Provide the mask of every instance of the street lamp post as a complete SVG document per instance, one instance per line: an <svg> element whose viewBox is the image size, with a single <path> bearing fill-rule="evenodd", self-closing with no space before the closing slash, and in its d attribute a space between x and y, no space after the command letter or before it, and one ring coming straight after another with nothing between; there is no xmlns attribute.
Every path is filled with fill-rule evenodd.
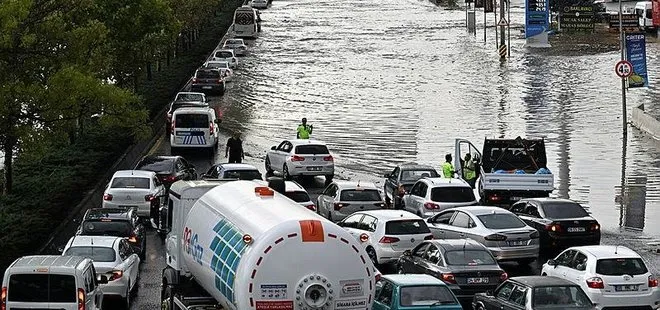
<svg viewBox="0 0 660 310"><path fill-rule="evenodd" d="M626 78L621 76L622 107L622 111L623 115L622 114L623 126L623 136L624 144L627 140L627 114L626 91ZM625 35L623 30L622 21L622 0L618 0L619 8L619 25L620 39L620 43L621 61L625 60Z"/></svg>

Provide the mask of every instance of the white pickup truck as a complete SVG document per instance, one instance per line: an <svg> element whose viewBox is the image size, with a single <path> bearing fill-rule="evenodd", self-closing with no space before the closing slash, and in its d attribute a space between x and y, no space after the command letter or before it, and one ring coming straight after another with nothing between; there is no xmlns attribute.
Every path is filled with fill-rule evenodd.
<svg viewBox="0 0 660 310"><path fill-rule="evenodd" d="M464 178L464 163L465 155L470 153L476 164L477 186L480 197L480 203L486 205L509 205L523 198L547 197L554 189L554 175L546 168L547 162L544 139L525 139L518 137L514 139L492 139L486 138L481 151L469 141L464 139L456 139L455 144L454 166L457 174L460 178Z"/></svg>

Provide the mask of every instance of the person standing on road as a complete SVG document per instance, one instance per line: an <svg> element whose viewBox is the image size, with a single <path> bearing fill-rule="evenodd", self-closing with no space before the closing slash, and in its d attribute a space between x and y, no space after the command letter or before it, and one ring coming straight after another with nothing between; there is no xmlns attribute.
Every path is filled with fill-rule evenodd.
<svg viewBox="0 0 660 310"><path fill-rule="evenodd" d="M302 124L300 124L297 128L297 139L309 139L310 135L311 135L313 130L313 126L311 125L307 125L307 120L306 118L302 118Z"/></svg>
<svg viewBox="0 0 660 310"><path fill-rule="evenodd" d="M447 160L446 161L442 166L443 177L448 178L453 178L455 171L452 162L452 158L451 154L446 154L445 159Z"/></svg>
<svg viewBox="0 0 660 310"><path fill-rule="evenodd" d="M233 136L229 138L226 145L225 156L229 158L229 163L241 163L244 158L244 153L242 143L242 141L240 137L240 133L235 132Z"/></svg>
<svg viewBox="0 0 660 310"><path fill-rule="evenodd" d="M466 181L473 189L475 188L476 174L476 167L475 163L472 158L470 153L466 153L464 160L463 171L463 177Z"/></svg>

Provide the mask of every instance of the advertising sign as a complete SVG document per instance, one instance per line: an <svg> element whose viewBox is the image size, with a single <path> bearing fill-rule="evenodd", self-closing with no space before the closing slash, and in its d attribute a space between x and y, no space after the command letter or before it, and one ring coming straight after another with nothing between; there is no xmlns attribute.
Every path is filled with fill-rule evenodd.
<svg viewBox="0 0 660 310"><path fill-rule="evenodd" d="M291 300L289 301L256 301L255 304L255 309L258 310L293 310L293 301Z"/></svg>
<svg viewBox="0 0 660 310"><path fill-rule="evenodd" d="M634 13L623 13L622 16L622 26L625 30L626 28L630 29L632 28L637 29L639 26L639 21L638 16ZM609 17L609 28L618 30L619 26L619 13L611 13Z"/></svg>
<svg viewBox="0 0 660 310"><path fill-rule="evenodd" d="M526 8L525 35L526 39L543 33L549 31L549 9L547 0L525 0Z"/></svg>
<svg viewBox="0 0 660 310"><path fill-rule="evenodd" d="M632 65L632 73L628 78L628 82L629 88L644 87L649 87L646 60L646 42L644 33L625 34L627 59Z"/></svg>
<svg viewBox="0 0 660 310"><path fill-rule="evenodd" d="M567 6L562 9L561 15L561 27L562 31L573 32L590 32L594 30L594 15L592 6Z"/></svg>
<svg viewBox="0 0 660 310"><path fill-rule="evenodd" d="M652 22L654 27L660 27L660 0L652 0Z"/></svg>

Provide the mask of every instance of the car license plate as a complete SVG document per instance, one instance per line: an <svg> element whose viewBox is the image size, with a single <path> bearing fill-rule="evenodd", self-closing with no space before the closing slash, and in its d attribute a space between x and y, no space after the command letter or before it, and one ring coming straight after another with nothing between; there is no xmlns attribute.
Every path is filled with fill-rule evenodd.
<svg viewBox="0 0 660 310"><path fill-rule="evenodd" d="M307 167L307 170L310 171L321 171L322 169L322 167Z"/></svg>
<svg viewBox="0 0 660 310"><path fill-rule="evenodd" d="M518 201L522 199L522 197L521 197L513 196L515 197L510 197L510 200L513 201Z"/></svg>
<svg viewBox="0 0 660 310"><path fill-rule="evenodd" d="M584 232L587 230L583 227L570 227L566 229L568 230L566 231L571 232Z"/></svg>
<svg viewBox="0 0 660 310"><path fill-rule="evenodd" d="M615 286L615 291L638 291L639 288L638 285L617 285L619 286Z"/></svg>
<svg viewBox="0 0 660 310"><path fill-rule="evenodd" d="M527 245L527 241L525 240L517 240L515 241L508 241L509 246L522 246Z"/></svg>
<svg viewBox="0 0 660 310"><path fill-rule="evenodd" d="M489 282L489 278L487 277L483 277L479 278L468 278L467 281L468 284L488 284Z"/></svg>
<svg viewBox="0 0 660 310"><path fill-rule="evenodd" d="M203 86L202 89L212 89L212 87L210 86Z"/></svg>

